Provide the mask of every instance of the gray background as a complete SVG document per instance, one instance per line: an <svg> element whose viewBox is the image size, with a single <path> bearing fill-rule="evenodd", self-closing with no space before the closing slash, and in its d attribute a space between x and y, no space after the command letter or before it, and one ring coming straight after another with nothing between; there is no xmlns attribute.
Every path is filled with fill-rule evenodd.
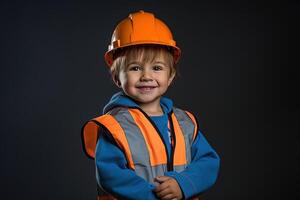
<svg viewBox="0 0 300 200"><path fill-rule="evenodd" d="M277 197L290 200L290 195L295 194L299 171L297 164L299 157L296 140L299 105L296 95L298 92L296 68L298 64L297 32L299 7L297 3L272 3L239 1L227 3L208 1L195 2L189 1L174 2L148 0L140 1L119 1L98 1L0 1L1 43L1 69L0 73L1 89L1 162L0 167L1 199L95 199L96 193L95 171L93 161L86 158L82 150L80 132L81 128L85 121L100 114L103 106L117 89L113 85L103 59L108 44L115 25L130 13L141 9L155 13L157 17L166 22L174 33L175 39L183 52L179 65L181 75L166 95L173 99L176 106L189 110L197 115L202 132L221 157L220 175L215 185L204 194L202 199L273 199Z"/></svg>

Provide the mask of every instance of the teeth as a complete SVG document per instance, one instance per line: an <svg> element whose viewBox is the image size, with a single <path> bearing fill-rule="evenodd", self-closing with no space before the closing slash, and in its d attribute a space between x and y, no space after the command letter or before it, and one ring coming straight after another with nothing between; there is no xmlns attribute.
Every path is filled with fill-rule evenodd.
<svg viewBox="0 0 300 200"><path fill-rule="evenodd" d="M140 89L145 91L149 91L153 89L155 87L137 87Z"/></svg>

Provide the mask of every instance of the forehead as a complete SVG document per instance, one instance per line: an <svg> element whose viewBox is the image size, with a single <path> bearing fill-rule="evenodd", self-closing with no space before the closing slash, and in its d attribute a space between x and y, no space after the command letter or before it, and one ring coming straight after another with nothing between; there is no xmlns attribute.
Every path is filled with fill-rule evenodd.
<svg viewBox="0 0 300 200"><path fill-rule="evenodd" d="M166 65L168 65L166 58L162 56L156 56L158 57L154 57L150 59L148 57L148 59L144 57L138 57L132 58L134 57L127 58L126 65L129 65L134 63L137 64L154 64L158 63Z"/></svg>
<svg viewBox="0 0 300 200"><path fill-rule="evenodd" d="M167 51L163 49L153 49L142 48L138 49L132 49L125 53L126 60L126 64L133 63L131 62L144 63L153 63L160 62L169 65L168 58L169 56Z"/></svg>

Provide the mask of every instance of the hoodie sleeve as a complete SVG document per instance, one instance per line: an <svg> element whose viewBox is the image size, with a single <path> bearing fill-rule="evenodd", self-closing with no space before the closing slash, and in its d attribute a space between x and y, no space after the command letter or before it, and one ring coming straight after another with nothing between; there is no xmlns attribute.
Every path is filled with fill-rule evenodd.
<svg viewBox="0 0 300 200"><path fill-rule="evenodd" d="M118 198L123 199L157 199L154 194L153 190L155 186L149 183L140 177L135 174L133 170L129 169L127 166L127 161L122 151L118 147L110 134L104 131L100 131L99 135L99 139L97 143L95 160L97 181L100 186L107 192Z"/></svg>
<svg viewBox="0 0 300 200"><path fill-rule="evenodd" d="M184 195L184 199L188 199L193 196L198 195L206 190L212 186L215 182L217 178L219 169L220 159L216 152L212 148L199 130L197 137L192 145L191 154L192 152L192 160L185 170L179 173L174 171L165 173L167 174L164 175L172 177L177 181Z"/></svg>

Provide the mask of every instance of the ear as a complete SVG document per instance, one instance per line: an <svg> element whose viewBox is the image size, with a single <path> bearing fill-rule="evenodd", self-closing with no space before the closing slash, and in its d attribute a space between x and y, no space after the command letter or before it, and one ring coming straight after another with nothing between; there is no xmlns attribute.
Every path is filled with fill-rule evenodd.
<svg viewBox="0 0 300 200"><path fill-rule="evenodd" d="M173 72L169 78L168 82L168 86L170 86L175 77L176 73L175 71L174 74Z"/></svg>

